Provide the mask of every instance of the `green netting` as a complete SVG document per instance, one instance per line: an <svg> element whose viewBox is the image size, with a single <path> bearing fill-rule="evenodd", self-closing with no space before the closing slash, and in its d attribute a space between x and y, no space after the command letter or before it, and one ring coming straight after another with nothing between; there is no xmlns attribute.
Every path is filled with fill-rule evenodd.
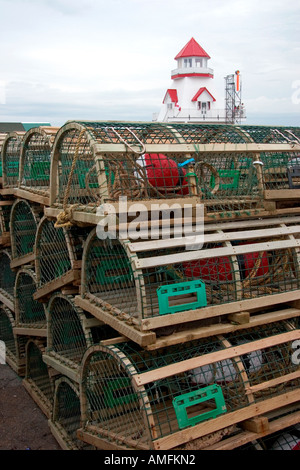
<svg viewBox="0 0 300 470"><path fill-rule="evenodd" d="M276 323L270 326L240 332L224 338L209 338L156 351L148 352L131 343L123 343L105 347L98 347L85 356L83 363L81 387L82 387L83 419L87 431L91 430L103 439L107 438L137 448L150 448L151 441L176 433L182 428L179 418L186 417L185 427L191 427L208 419L206 413L212 411L216 413L212 419L225 413L240 410L261 399L265 400L300 388L300 379L289 381L284 379L285 375L300 368L291 362L291 341L280 341L280 335L286 334L289 329L284 323ZM219 357L232 347L244 346L248 346L248 352L239 357L232 351L232 356L225 359L214 359L211 363L209 357ZM249 385L262 384L262 389L249 398ZM144 385L138 386L139 381L134 378L147 373L149 378ZM282 384L275 386L263 386L274 378L282 378ZM214 398L214 394L217 389L225 401L225 407L219 408L221 402ZM265 340L270 338L278 339L278 343L269 348ZM191 399L203 395L207 399L200 403ZM197 367L197 361L203 364L207 355L207 364ZM176 405L179 401L182 408L179 413ZM194 366L189 370L189 365L192 358ZM254 342L260 340L260 349Z"/></svg>
<svg viewBox="0 0 300 470"><path fill-rule="evenodd" d="M11 229L12 251L12 259L19 259L26 255L33 254L37 228L40 216L39 213L40 209L33 206L28 202L24 200L17 200L14 204L11 213L10 223Z"/></svg>
<svg viewBox="0 0 300 470"><path fill-rule="evenodd" d="M15 323L12 314L9 310L2 306L0 309L0 340L4 342L6 346L6 355L11 357L16 358L17 354L17 345L15 336L13 332L13 327L14 329Z"/></svg>
<svg viewBox="0 0 300 470"><path fill-rule="evenodd" d="M82 295L101 305L111 306L117 311L141 322L141 319L206 307L293 291L300 289L300 276L296 248L287 248L284 236L265 237L248 240L244 240L242 231L239 240L237 231L228 235L234 239L225 245L219 242L204 244L201 250L185 251L184 243L180 246L173 248L171 239L168 247L159 249L160 241L156 242L157 249L148 250L146 241L141 243L137 253L126 248L129 242L123 244L118 240L100 240L95 233L89 239L85 247ZM134 269L134 263L142 267ZM278 230L273 228L274 235Z"/></svg>
<svg viewBox="0 0 300 470"><path fill-rule="evenodd" d="M44 345L40 342L31 340L27 343L26 350L26 372L25 379L30 386L31 390L35 392L38 396L41 401L51 409L53 402L53 395L54 391L53 382L50 376L48 367L43 360Z"/></svg>
<svg viewBox="0 0 300 470"><path fill-rule="evenodd" d="M49 191L50 181L51 151L52 147L52 142L50 136L44 131L38 130L34 132L30 130L28 137L24 136L24 142L22 156L22 165L21 186L23 189L27 189L35 191L42 190Z"/></svg>
<svg viewBox="0 0 300 470"><path fill-rule="evenodd" d="M0 253L0 291L6 296L13 298L14 296L14 290L16 274L11 268L10 265L11 261L11 257L10 253L6 250L2 250Z"/></svg>
<svg viewBox="0 0 300 470"><path fill-rule="evenodd" d="M3 184L4 187L17 187L19 183L19 165L23 134L18 135L18 134L13 133L8 135L3 145L2 150L2 163L3 167L2 170L4 179Z"/></svg>
<svg viewBox="0 0 300 470"><path fill-rule="evenodd" d="M46 317L45 308L44 303L34 300L33 296L36 291L36 286L37 288L35 273L30 269L25 268L18 271L15 284L15 298L16 320L17 324L21 327L42 328L46 328Z"/></svg>
<svg viewBox="0 0 300 470"><path fill-rule="evenodd" d="M48 338L47 353L56 358L58 362L63 363L73 369L78 369L83 355L87 347L102 339L114 337L115 333L112 329L105 325L88 327L85 322L93 317L87 313L83 312L80 308L76 307L72 298L61 294L54 294L50 300L47 307L48 323Z"/></svg>
<svg viewBox="0 0 300 470"><path fill-rule="evenodd" d="M54 407L51 419L52 425L54 425L56 429L65 444L67 449L74 450L86 448L85 444L77 439L77 430L80 428L81 420L80 400L78 387L72 382L65 377L56 381L54 399Z"/></svg>

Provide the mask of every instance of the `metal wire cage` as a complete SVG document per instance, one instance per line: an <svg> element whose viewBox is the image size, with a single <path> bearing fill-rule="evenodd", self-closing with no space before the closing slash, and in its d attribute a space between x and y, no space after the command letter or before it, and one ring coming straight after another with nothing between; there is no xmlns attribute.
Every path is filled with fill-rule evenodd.
<svg viewBox="0 0 300 470"><path fill-rule="evenodd" d="M38 225L35 242L35 269L37 277L37 291L35 295L36 300L41 299L50 295L55 291L67 285L78 285L80 277L81 263L84 242L90 229L77 227L75 226L68 229L60 227L56 229L54 221L48 219L44 216Z"/></svg>
<svg viewBox="0 0 300 470"><path fill-rule="evenodd" d="M3 198L3 196L0 196L0 243L1 245L6 247L11 245L10 230L10 218L11 210L13 202L12 201L8 201Z"/></svg>
<svg viewBox="0 0 300 470"><path fill-rule="evenodd" d="M33 296L36 291L37 283L35 272L29 267L24 267L19 269L16 275L14 295L15 299L15 309L16 327L26 329L27 332L29 328L31 336L44 336L47 332L47 324L45 306L46 305L41 302L34 300Z"/></svg>
<svg viewBox="0 0 300 470"><path fill-rule="evenodd" d="M50 299L46 309L48 329L48 337L47 348L44 359L48 364L59 370L63 370L65 375L72 380L77 381L82 357L88 347L98 342L102 339L112 338L116 336L113 330L100 322L88 313L83 311L74 304L73 297L59 293L55 293Z"/></svg>
<svg viewBox="0 0 300 470"><path fill-rule="evenodd" d="M50 183L51 151L55 136L59 129L58 127L44 126L29 129L23 137L21 154L20 155L20 175L19 188L34 194L38 194L49 197Z"/></svg>
<svg viewBox="0 0 300 470"><path fill-rule="evenodd" d="M50 369L43 360L43 356L45 349L46 341L39 338L31 338L26 344L26 371L25 376L22 382L28 392L46 416L48 418L50 418L53 405L54 383L54 379L51 375Z"/></svg>
<svg viewBox="0 0 300 470"><path fill-rule="evenodd" d="M118 203L121 196L133 201L165 199L201 200L205 205L209 217L238 217L259 212L264 209L264 165L261 156L269 155L273 166L278 159L279 151L288 161L300 151L300 140L295 142L288 133L292 129L286 129L287 134L283 136L278 128L258 126L251 127L201 124L176 124L128 122L76 122L67 122L57 134L53 147L53 162L51 172L51 192L50 205L63 208L74 207L85 212L95 211L98 206L104 203Z"/></svg>
<svg viewBox="0 0 300 470"><path fill-rule="evenodd" d="M15 319L13 314L11 310L4 305L2 303L0 306L0 340L5 343L5 361L19 376L23 376L25 373L25 348L28 337L17 336L14 331L15 325Z"/></svg>
<svg viewBox="0 0 300 470"><path fill-rule="evenodd" d="M84 450L87 448L86 444L77 438L77 431L80 427L81 414L80 405L79 386L68 378L66 377L61 377L55 381L54 402L53 411L49 420L49 426L53 434L63 450Z"/></svg>
<svg viewBox="0 0 300 470"><path fill-rule="evenodd" d="M12 267L17 267L25 264L34 263L34 248L37 229L39 223L42 216L42 210L40 206L32 204L25 200L16 199L12 207L10 216L11 240Z"/></svg>
<svg viewBox="0 0 300 470"><path fill-rule="evenodd" d="M9 249L4 249L0 251L0 300L9 308L14 312L15 310L14 287L15 285L16 274L11 268L11 253Z"/></svg>
<svg viewBox="0 0 300 470"><path fill-rule="evenodd" d="M22 140L25 132L11 132L6 135L6 137L4 141L1 152L2 160L2 166L3 188L17 188L19 183L19 171L20 155L22 144Z"/></svg>
<svg viewBox="0 0 300 470"><path fill-rule="evenodd" d="M81 293L82 301L80 305L92 313L97 310L108 322L113 319L126 320L142 331L161 328L160 326L181 324L196 320L219 322L218 317L232 312L233 306L246 310L258 302L260 298L265 297L264 305L273 305L277 302L289 301L293 290L296 296L300 286L300 279L297 252L299 243L298 236L300 228L296 218L289 224L283 219L278 219L276 225L266 222L262 230L258 227L247 230L242 228L234 230L230 228L221 230L222 226L216 227L207 227L201 243L197 249L188 249L195 240L185 237L138 241L98 238L96 228L91 232L84 247Z"/></svg>
<svg viewBox="0 0 300 470"><path fill-rule="evenodd" d="M148 352L131 342L105 346L99 345L89 348L83 359L80 385L81 389L82 421L81 438L87 442L94 442L100 449L102 444L109 441L117 445L131 448L165 450L179 446L234 424L261 413L280 407L280 397L284 395L289 403L299 400L299 365L293 364L291 359L292 343L300 335L299 330L290 330L283 321L260 328L242 331L229 337L215 337L153 352Z"/></svg>

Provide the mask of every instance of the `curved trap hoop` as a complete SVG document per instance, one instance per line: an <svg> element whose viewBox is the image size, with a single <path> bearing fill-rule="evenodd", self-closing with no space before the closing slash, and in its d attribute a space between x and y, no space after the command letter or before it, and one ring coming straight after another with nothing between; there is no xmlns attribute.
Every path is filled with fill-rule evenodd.
<svg viewBox="0 0 300 470"><path fill-rule="evenodd" d="M24 386L32 398L38 405L47 418L50 418L53 406L54 380L51 370L43 360L43 355L45 351L46 342L38 338L34 339L30 339L26 345L26 371L25 376L22 382Z"/></svg>
<svg viewBox="0 0 300 470"><path fill-rule="evenodd" d="M25 348L28 338L19 336L14 332L15 324L15 320L12 312L5 305L1 304L0 307L0 340L5 343L6 362L19 376L23 376L25 372Z"/></svg>
<svg viewBox="0 0 300 470"><path fill-rule="evenodd" d="M60 227L56 228L53 221L43 217L40 222L37 229L35 244L35 267L37 278L37 290L34 296L35 300L43 300L49 298L54 291L70 286L73 292L77 292L80 282L82 253L85 240L90 229L75 227L68 229Z"/></svg>
<svg viewBox="0 0 300 470"><path fill-rule="evenodd" d="M11 263L12 259L11 257L11 253L9 249L5 249L0 251L0 301L5 305L12 311L14 312L15 310L14 285L15 286L16 273L11 269Z"/></svg>
<svg viewBox="0 0 300 470"><path fill-rule="evenodd" d="M67 377L61 377L55 381L54 402L53 410L50 418L48 422L51 432L60 445L63 450L87 450L90 448L86 444L77 438L77 431L80 427L80 422L81 416L80 405L79 386Z"/></svg>
<svg viewBox="0 0 300 470"><path fill-rule="evenodd" d="M16 199L11 209L10 219L11 237L11 247L12 259L11 266L13 269L26 264L34 264L35 257L34 248L37 230L38 225L43 214L41 206L33 204L25 200Z"/></svg>
<svg viewBox="0 0 300 470"><path fill-rule="evenodd" d="M47 339L47 324L45 306L42 302L36 301L33 297L37 287L37 281L35 273L30 267L24 267L19 269L16 275L15 288L14 292L15 298L15 308L16 330L19 334L23 334L31 336L46 337Z"/></svg>
<svg viewBox="0 0 300 470"><path fill-rule="evenodd" d="M19 174L20 154L22 146L22 140L25 132L11 132L6 135L6 137L4 141L1 152L2 160L2 172L3 184L2 194L13 194L15 189L19 186Z"/></svg>
<svg viewBox="0 0 300 470"><path fill-rule="evenodd" d="M74 304L72 296L64 295L60 293L55 293L50 299L47 308L48 339L47 350L43 357L46 363L76 382L79 380L79 371L82 357L88 347L104 339L112 338L116 337L116 333L112 329L87 313L83 311Z"/></svg>

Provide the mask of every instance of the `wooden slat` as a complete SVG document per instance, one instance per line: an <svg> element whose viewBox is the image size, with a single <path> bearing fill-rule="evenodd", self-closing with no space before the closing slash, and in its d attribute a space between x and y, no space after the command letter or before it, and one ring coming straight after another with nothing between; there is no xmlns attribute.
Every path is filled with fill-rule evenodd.
<svg viewBox="0 0 300 470"><path fill-rule="evenodd" d="M145 385L151 382L182 373L195 368L202 367L206 365L244 355L254 351L299 339L300 339L300 330L295 330L289 332L276 335L229 348L186 360L165 366L155 370L136 375L132 378L136 382L137 386Z"/></svg>
<svg viewBox="0 0 300 470"><path fill-rule="evenodd" d="M300 225L297 225L289 227L279 227L268 229L241 231L225 233L202 234L200 233L191 234L191 237L196 236L203 237L203 243L213 243L238 240L246 240L283 236L300 233ZM135 252L148 251L156 249L170 248L193 245L195 243L187 237L180 237L182 238L177 238L158 240L133 243L129 243L127 246L131 252Z"/></svg>
<svg viewBox="0 0 300 470"><path fill-rule="evenodd" d="M299 199L300 197L300 189L279 189L275 190L265 190L264 193L264 198L268 200L272 200L291 199Z"/></svg>
<svg viewBox="0 0 300 470"><path fill-rule="evenodd" d="M199 250L191 251L187 250L182 252L182 253L158 256L147 258L137 259L135 257L133 261L137 269L143 269L172 264L187 262L202 259L225 256L245 254L246 253L251 253L270 250L277 250L291 248L300 247L300 240L296 239L292 240L282 240L278 241L252 244L246 245L240 245L229 247L215 248L204 250Z"/></svg>
<svg viewBox="0 0 300 470"><path fill-rule="evenodd" d="M296 308L290 308L282 310L269 312L270 313L259 313L250 317L249 323L245 324L241 324L219 323L207 326L198 326L188 327L184 330L177 332L172 332L169 336L157 337L156 342L153 344L146 346L145 349L150 350L154 350L171 346L177 344L181 344L184 342L213 336L222 334L226 334L237 331L266 325L274 322L288 320L288 319L300 316L300 310Z"/></svg>

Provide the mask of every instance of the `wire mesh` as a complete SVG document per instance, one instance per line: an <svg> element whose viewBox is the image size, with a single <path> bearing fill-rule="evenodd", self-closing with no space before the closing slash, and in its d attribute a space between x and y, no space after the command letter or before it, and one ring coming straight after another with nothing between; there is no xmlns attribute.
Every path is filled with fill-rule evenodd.
<svg viewBox="0 0 300 470"><path fill-rule="evenodd" d="M2 147L2 161L3 183L3 187L9 188L10 187L18 187L19 181L19 169L20 155L22 143L24 132L16 133L18 132L8 133Z"/></svg>
<svg viewBox="0 0 300 470"><path fill-rule="evenodd" d="M239 410L262 399L261 394L267 399L299 388L299 379L285 380L284 375L300 368L291 363L291 341L282 342L268 348L267 339L286 333L289 329L284 323L280 322L260 329L247 330L222 338L209 338L153 352L148 352L129 342L111 346L94 348L83 360L81 381L83 409L83 421L87 431L97 432L103 439L113 439L131 447L144 448L151 448L151 442L208 419L206 412L217 412L213 417ZM226 350L246 343L250 351L238 357L234 351L231 356L226 357ZM144 385L137 386L134 379L137 375L151 372L151 379ZM214 397L209 395L209 391L217 389L224 399L225 409ZM200 392L207 393L207 399L203 402L192 401ZM249 397L249 388L261 384L261 391L253 393L253 398ZM164 367L178 364L170 373L164 373ZM280 384L273 386L271 380L278 377L282 378ZM185 411L188 419L183 427L181 423ZM261 339L261 349L254 342L251 350L251 343ZM177 409L176 406L185 402L184 409ZM196 367L189 369L190 359ZM177 367L187 361L186 367ZM205 365L197 366L197 361ZM210 362L210 356L215 359Z"/></svg>
<svg viewBox="0 0 300 470"><path fill-rule="evenodd" d="M14 297L14 290L16 274L10 267L11 261L11 253L7 250L2 250L0 253L0 292L6 297L13 299Z"/></svg>
<svg viewBox="0 0 300 470"><path fill-rule="evenodd" d="M22 148L21 159L20 187L23 189L38 193L48 193L50 188L50 177L51 153L53 142L58 128L39 127L39 128L31 129L24 135Z"/></svg>
<svg viewBox="0 0 300 470"><path fill-rule="evenodd" d="M61 227L56 228L54 222L44 217L40 222L37 231L35 243L35 266L37 277L38 289L58 279L64 279L66 274L73 270L80 269L80 262L82 257L83 245L90 229L75 226L67 229Z"/></svg>
<svg viewBox="0 0 300 470"><path fill-rule="evenodd" d="M84 312L74 304L73 298L62 294L56 293L51 298L47 307L48 331L48 335L47 354L51 355L59 362L64 364L74 370L79 368L81 360L86 349L95 342L99 342L102 339L110 338L115 336L114 331L106 325L95 325L90 327L87 325L88 319L93 318L92 316Z"/></svg>
<svg viewBox="0 0 300 470"><path fill-rule="evenodd" d="M77 386L66 377L57 380L55 384L54 405L51 421L55 427L61 438L62 438L67 449L75 450L80 449L84 450L86 446L83 442L77 439L77 431L80 427L81 414L78 384Z"/></svg>
<svg viewBox="0 0 300 470"><path fill-rule="evenodd" d="M53 404L53 396L54 390L53 381L50 376L48 366L43 360L43 354L46 346L39 340L34 340L30 339L26 346L26 371L25 380L32 390L45 405L49 412L49 414Z"/></svg>
<svg viewBox="0 0 300 470"><path fill-rule="evenodd" d="M37 284L36 281L36 277L34 271L28 268L23 268L17 272L15 284L15 300L16 322L17 326L22 327L27 327L40 329L41 328L46 328L47 324L46 318L45 305L41 302L34 300L33 296L36 291Z"/></svg>
<svg viewBox="0 0 300 470"><path fill-rule="evenodd" d="M2 305L0 308L0 340L4 342L6 346L6 355L16 359L17 355L17 344L15 336L13 330L15 323L12 313L7 308Z"/></svg>
<svg viewBox="0 0 300 470"><path fill-rule="evenodd" d="M0 208L0 236L4 235L5 233L9 233L10 229L10 217L12 205L8 204L9 205L2 205ZM4 203L4 201L3 197L0 197L0 201Z"/></svg>
<svg viewBox="0 0 300 470"><path fill-rule="evenodd" d="M10 220L11 236L12 244L11 242L12 260L19 259L27 255L34 253L34 247L38 223L40 219L40 215L41 209L37 206L31 205L28 201L22 200L16 200L12 208Z"/></svg>

